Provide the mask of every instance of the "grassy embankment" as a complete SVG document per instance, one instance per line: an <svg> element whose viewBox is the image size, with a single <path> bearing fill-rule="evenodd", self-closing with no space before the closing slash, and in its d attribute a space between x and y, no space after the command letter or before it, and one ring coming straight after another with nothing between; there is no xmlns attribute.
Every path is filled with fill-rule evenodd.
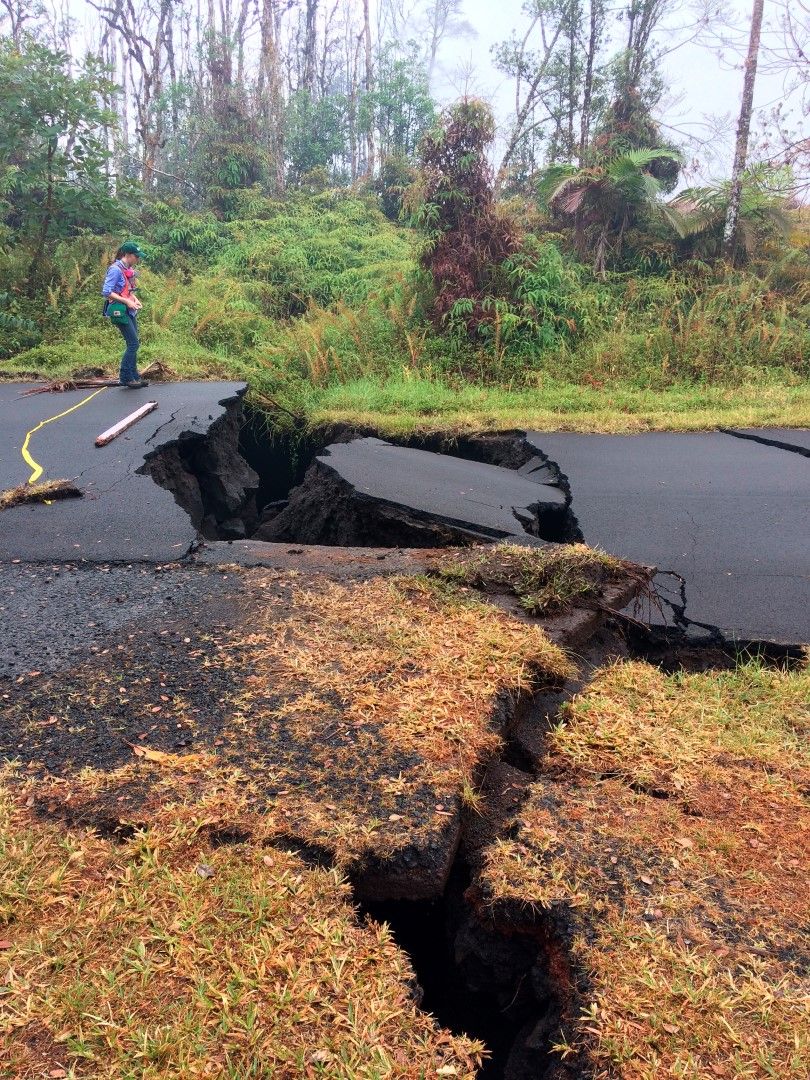
<svg viewBox="0 0 810 1080"><path fill-rule="evenodd" d="M792 249L771 263L738 273L701 267L659 275L614 274L602 280L542 244L530 318L542 329L542 340L529 340L524 324L510 336L509 326L477 345L432 331L421 315L419 291L413 281L415 233L387 222L373 206L357 198L329 193L280 205L261 200L246 205L242 219L228 222L162 210L145 230L143 241L154 256L141 275L143 363L160 360L180 378L245 378L251 383L256 400L271 409L275 403L311 424L345 421L392 433L434 429L453 430L524 427L611 431L711 428L720 425L810 425L810 302ZM116 330L100 321L98 287L110 249L101 239L88 237L64 245L59 255L63 281L34 303L16 302L16 313L39 324L39 332L5 331L0 344L0 375L58 377L93 368L115 372L121 345ZM14 254L5 256L11 274Z"/></svg>
<svg viewBox="0 0 810 1080"><path fill-rule="evenodd" d="M525 921L530 911L552 911L553 926L568 925L571 932L569 959L579 986L580 1013L558 1045L560 1053L580 1056L589 1075L638 1080L713 1077L753 1080L806 1077L810 1071L810 1004L807 993L810 833L807 799L809 772L810 670L772 671L751 662L734 671L666 676L646 663L622 663L604 671L572 704L550 741L544 769L520 812L510 838L495 843L488 851L482 876L490 904Z"/></svg>

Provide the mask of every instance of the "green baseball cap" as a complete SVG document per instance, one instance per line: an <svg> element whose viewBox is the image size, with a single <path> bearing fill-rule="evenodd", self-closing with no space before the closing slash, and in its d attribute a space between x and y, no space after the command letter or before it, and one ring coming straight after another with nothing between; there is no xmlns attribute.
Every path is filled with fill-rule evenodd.
<svg viewBox="0 0 810 1080"><path fill-rule="evenodd" d="M135 241L127 241L121 245L120 249L119 249L122 254L133 254L141 258L147 258L146 254Z"/></svg>

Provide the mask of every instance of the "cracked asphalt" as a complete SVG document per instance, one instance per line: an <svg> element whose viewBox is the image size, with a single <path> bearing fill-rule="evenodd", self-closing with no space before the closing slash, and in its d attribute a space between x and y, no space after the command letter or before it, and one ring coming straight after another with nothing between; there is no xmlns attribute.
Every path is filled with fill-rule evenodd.
<svg viewBox="0 0 810 1080"><path fill-rule="evenodd" d="M150 385L147 390L135 392L116 387L108 388L69 414L46 425L31 435L28 452L44 469L41 479L75 480L84 497L42 505L22 505L0 513L0 559L29 561L168 562L186 555L196 540L196 529L170 493L139 472L150 453L180 439L204 435L225 410L224 404L245 392L246 384L229 382L188 382ZM92 391L86 390L19 396L34 384L0 383L0 491L27 481L32 471L20 453L27 433L40 422L56 416L89 397ZM150 399L158 402L158 408L103 449L93 444L98 434Z"/></svg>
<svg viewBox="0 0 810 1080"><path fill-rule="evenodd" d="M587 435L533 432L527 436L532 445L557 463L571 485L573 508L586 542L616 555L667 570L678 576L658 579L669 602L664 611L671 623L682 604L680 576L685 581L686 617L696 633L717 627L726 637L794 643L810 642L810 465L807 455L810 431L752 430L738 433L648 433L631 436Z"/></svg>
<svg viewBox="0 0 810 1080"><path fill-rule="evenodd" d="M810 432L785 429L747 429L739 432L655 433L627 436L528 432L528 441L560 467L572 489L572 506L587 543L673 574L660 576L667 622L685 621L695 631L717 628L728 638L810 643ZM0 513L0 554L5 602L0 594L0 613L25 655L27 627L47 620L49 610L67 611L69 618L59 620L68 652L72 626L107 625L82 611L82 601L53 576L60 565L122 565L128 582L139 567L177 562L192 550L197 538L193 523L169 493L141 471L148 455L181 439L204 436L231 400L245 392L244 383L157 383L141 394L112 387L31 435L29 451L43 467L43 479L73 479L84 493L83 498L44 505L23 505ZM27 481L31 470L20 453L27 431L88 397L90 390L20 397L24 384L0 383L0 491ZM95 436L147 400L157 400L159 408L105 448L95 449ZM132 593L138 604L170 605L182 593L152 578L151 571ZM41 616L28 624L20 606L21 587L7 572L11 567L42 563L40 573L25 586ZM99 605L112 604L111 625L117 625L116 607L123 590L112 581L118 572L110 569L99 576ZM12 671L16 662L13 653L2 660ZM663 617L653 610L647 613L655 622ZM191 604L193 590L181 595Z"/></svg>

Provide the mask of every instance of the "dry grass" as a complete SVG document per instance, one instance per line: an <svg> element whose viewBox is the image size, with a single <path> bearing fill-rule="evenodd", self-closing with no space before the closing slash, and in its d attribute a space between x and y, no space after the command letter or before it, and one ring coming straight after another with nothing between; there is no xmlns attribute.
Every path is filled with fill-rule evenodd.
<svg viewBox="0 0 810 1080"><path fill-rule="evenodd" d="M583 1013L559 1043L565 1055L580 1053L590 1075L636 1080L695 1077L803 1078L810 1074L810 889L810 839L808 733L810 726L810 669L782 673L750 664L734 672L668 676L642 663L624 663L606 670L572 705L564 723L551 737L545 774L521 812L512 837L490 847L482 874L491 903L513 909L550 910L573 930L572 957L588 988L582 997Z"/></svg>
<svg viewBox="0 0 810 1080"><path fill-rule="evenodd" d="M505 543L478 550L471 555L462 555L437 564L438 575L445 580L489 592L506 592L516 597L522 609L531 615L540 617L560 613L575 604L587 603L598 597L605 581L622 576L626 578L638 573L638 567L581 544L536 549Z"/></svg>
<svg viewBox="0 0 810 1080"><path fill-rule="evenodd" d="M221 609L225 626L180 638L154 625L119 657L116 650L49 678L32 671L4 688L4 721L34 768L8 768L0 784L0 1075L18 1078L69 1076L115 1080L172 1080L176 1077L418 1079L474 1076L483 1046L439 1029L411 998L409 964L383 927L357 925L339 869L317 869L287 847L291 838L344 867L370 856L381 858L442 835L482 759L499 745L495 715L501 698L568 670L568 661L541 631L434 581L403 577L343 583L255 569L235 575L237 620ZM38 775L37 750L45 761L63 756L62 776ZM172 752L179 731L190 738L188 750ZM81 753L96 766L79 771L74 764Z"/></svg>
<svg viewBox="0 0 810 1080"><path fill-rule="evenodd" d="M447 593L426 580L378 579L350 587L333 582L313 590L290 586L287 596L269 591L260 627L237 644L240 662L253 671L235 702L239 718L281 729L290 753L280 758L277 743L267 764L290 791L283 802L287 825L309 842L326 846L341 858L360 858L370 851L382 856L440 826L464 783L470 781L480 763L496 752L501 741L493 718L499 697L528 690L539 678L558 677L569 670L567 660L538 627L526 635L524 626L474 599ZM270 686L279 698L263 717L260 703ZM303 778L300 747L307 747Z"/></svg>
<svg viewBox="0 0 810 1080"><path fill-rule="evenodd" d="M570 671L568 660L543 632L450 587L418 578L376 578L364 582L306 581L294 574L260 570L238 575L239 621L178 645L170 657L166 637L142 638L132 649L136 672L102 658L50 679L15 683L6 704L6 723L18 732L14 743L36 760L31 748L43 739L42 758L52 762L54 754L94 764L95 772L71 783L72 807L103 801L106 813L142 821L148 798L137 784L139 769L154 789L154 765L181 790L205 788L207 775L229 770L241 773L262 810L263 829L301 839L345 864L391 853L442 834L459 807L461 792L500 743L498 711L503 700ZM191 743L191 753L173 754L179 732ZM99 770L106 747L111 750L105 773ZM86 755L88 741L101 745L96 754ZM165 794L154 790L151 796L159 805Z"/></svg>
<svg viewBox="0 0 810 1080"><path fill-rule="evenodd" d="M62 499L82 496L81 490L71 481L62 479L51 480L33 484L21 484L14 488L0 492L0 511L9 509L15 506L27 503L39 503Z"/></svg>
<svg viewBox="0 0 810 1080"><path fill-rule="evenodd" d="M412 972L384 926L358 924L338 872L307 867L295 853L249 844L210 846L209 826L220 814L219 798L191 807L169 807L158 813L150 827L120 845L86 832L68 832L32 819L19 788L14 796L0 778L0 1053L0 1075L18 1080L39 1077L175 1080L179 1077L333 1077L375 1080L385 1077L473 1077L482 1046L450 1035L417 1009L409 988Z"/></svg>

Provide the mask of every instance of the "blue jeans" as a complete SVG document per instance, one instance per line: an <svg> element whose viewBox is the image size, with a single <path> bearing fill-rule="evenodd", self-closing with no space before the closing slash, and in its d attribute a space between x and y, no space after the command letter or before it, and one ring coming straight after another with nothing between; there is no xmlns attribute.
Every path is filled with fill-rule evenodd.
<svg viewBox="0 0 810 1080"><path fill-rule="evenodd" d="M138 380L139 376L137 368L137 355L139 347L139 339L137 330L136 317L129 312L126 323L115 323L127 344L121 360L119 380L122 384Z"/></svg>

